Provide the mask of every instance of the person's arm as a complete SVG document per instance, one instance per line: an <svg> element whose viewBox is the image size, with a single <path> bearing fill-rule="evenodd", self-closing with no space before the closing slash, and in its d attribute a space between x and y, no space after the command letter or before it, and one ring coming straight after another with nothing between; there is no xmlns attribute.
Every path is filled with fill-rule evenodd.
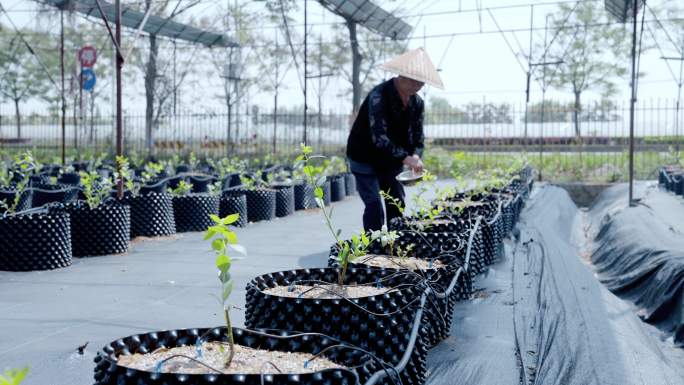
<svg viewBox="0 0 684 385"><path fill-rule="evenodd" d="M369 120L370 129L373 143L375 147L382 151L383 155L390 156L398 160L404 161L410 154L403 148L392 142L387 135L387 123L384 114L384 109L382 96L379 90L375 89L371 93L368 100Z"/></svg>

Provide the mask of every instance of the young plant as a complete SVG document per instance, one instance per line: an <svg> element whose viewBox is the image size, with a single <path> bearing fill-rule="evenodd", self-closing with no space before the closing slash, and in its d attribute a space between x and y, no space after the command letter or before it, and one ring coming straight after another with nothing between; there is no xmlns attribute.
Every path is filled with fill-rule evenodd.
<svg viewBox="0 0 684 385"><path fill-rule="evenodd" d="M396 241L399 237L398 231L389 231L386 224L382 226L381 230L372 231L371 236L371 240L375 241L379 241L383 247L389 247L389 256L394 256L394 246Z"/></svg>
<svg viewBox="0 0 684 385"><path fill-rule="evenodd" d="M122 179L125 187L127 189L134 195L138 194L141 186L134 181L133 174L130 168L130 164L128 159L124 156L117 156L116 161L117 165L121 172L114 172L115 181L116 180Z"/></svg>
<svg viewBox="0 0 684 385"><path fill-rule="evenodd" d="M4 374L0 375L0 385L19 385L24 379L28 373L29 369L30 368L26 367L22 369L15 369L6 371Z"/></svg>
<svg viewBox="0 0 684 385"><path fill-rule="evenodd" d="M200 163L196 156L194 152L191 152L189 155L188 159L188 163L191 168L192 171L196 171L198 168Z"/></svg>
<svg viewBox="0 0 684 385"><path fill-rule="evenodd" d="M86 202L91 209L94 209L101 205L104 200L108 197L113 184L110 178L104 178L99 182L100 177L97 172L92 171L90 172L80 172L81 182L83 186L83 193L86 199Z"/></svg>
<svg viewBox="0 0 684 385"><path fill-rule="evenodd" d="M186 180L181 180L176 188L172 189L171 192L172 195L178 197L184 196L189 194L192 190L193 186L192 184L185 181Z"/></svg>
<svg viewBox="0 0 684 385"><path fill-rule="evenodd" d="M15 156L15 161L14 165L19 168L21 178L14 186L15 195L13 200L10 204L4 201L0 201L0 206L4 211L5 214L11 213L15 213L21 201L22 196L30 180L30 172L38 167L38 164L33 157L30 151L27 151L19 155ZM10 181L14 179L14 172L10 170L9 175Z"/></svg>
<svg viewBox="0 0 684 385"><path fill-rule="evenodd" d="M230 256L229 250L233 250L246 255L244 248L237 244L237 235L228 227L239 219L238 213L221 218L213 214L209 216L215 224L207 228L204 238L206 240L211 240L211 246L216 255L215 265L218 270L222 289L221 292L221 302L226 323L228 341L230 352L224 364L225 369L229 367L235 354L234 341L229 311L230 307L228 300L233 290L234 282L230 273L230 269L233 261L239 259Z"/></svg>
<svg viewBox="0 0 684 385"><path fill-rule="evenodd" d="M164 169L164 165L162 163L150 162L145 165L142 175L143 182L146 183L150 181L155 179Z"/></svg>
<svg viewBox="0 0 684 385"><path fill-rule="evenodd" d="M332 221L333 208L326 210L324 199L323 185L326 180L322 167L317 167L312 164L312 160L318 158L324 158L321 156L312 156L312 147L300 144L301 153L294 162L301 163L301 169L307 183L314 188L314 196L316 204L321 210L323 214L326 226L331 233L338 248L338 253L337 260L341 267L338 276L338 284L341 291L344 284L346 274L349 263L353 261L360 256L365 255L370 242L364 231L360 236L353 236L349 242L340 238L341 229L335 230Z"/></svg>
<svg viewBox="0 0 684 385"><path fill-rule="evenodd" d="M255 190L262 186L261 180L256 177L252 177L241 175L240 174L240 178L243 188L244 188L248 190Z"/></svg>

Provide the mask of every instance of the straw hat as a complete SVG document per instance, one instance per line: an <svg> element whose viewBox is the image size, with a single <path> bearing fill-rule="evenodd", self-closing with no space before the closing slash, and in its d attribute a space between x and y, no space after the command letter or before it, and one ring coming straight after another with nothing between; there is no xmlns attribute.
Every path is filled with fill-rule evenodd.
<svg viewBox="0 0 684 385"><path fill-rule="evenodd" d="M427 54L422 47L415 49L407 52L381 65L380 68L390 72L428 84L444 90L444 85L435 67Z"/></svg>

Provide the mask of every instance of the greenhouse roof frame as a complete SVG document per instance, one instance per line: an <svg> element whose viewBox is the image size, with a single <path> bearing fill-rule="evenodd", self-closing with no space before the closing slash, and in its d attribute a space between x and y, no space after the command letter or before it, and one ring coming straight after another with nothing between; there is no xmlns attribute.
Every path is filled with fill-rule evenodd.
<svg viewBox="0 0 684 385"><path fill-rule="evenodd" d="M395 40L403 40L408 38L413 27L402 20L402 19L383 9L369 0L318 0L323 6L332 12L348 20L351 20L385 37Z"/></svg>
<svg viewBox="0 0 684 385"><path fill-rule="evenodd" d="M137 29L143 24L142 30L149 34L167 37L176 40L184 40L193 43L197 43L209 47L224 47L228 48L239 47L239 44L228 36L224 34L203 30L199 28L173 21L167 18L155 15L149 15L145 21L145 13L131 9L132 8L122 7L121 14L121 24L126 27ZM90 16L100 18L96 0L43 0L48 4L56 7L60 9L71 10ZM111 21L115 20L115 8L113 4L103 0L98 0L107 19Z"/></svg>

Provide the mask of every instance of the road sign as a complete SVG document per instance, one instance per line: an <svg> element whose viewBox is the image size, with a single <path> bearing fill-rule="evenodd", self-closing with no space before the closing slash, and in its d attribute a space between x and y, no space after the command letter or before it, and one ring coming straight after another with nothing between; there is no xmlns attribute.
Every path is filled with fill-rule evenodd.
<svg viewBox="0 0 684 385"><path fill-rule="evenodd" d="M81 73L81 82L83 90L88 91L92 91L96 83L96 76L94 71L90 68L84 68Z"/></svg>
<svg viewBox="0 0 684 385"><path fill-rule="evenodd" d="M80 62L82 67L88 68L92 67L95 63L97 58L97 53L95 48L91 46L84 46L79 50L78 54L78 58Z"/></svg>

